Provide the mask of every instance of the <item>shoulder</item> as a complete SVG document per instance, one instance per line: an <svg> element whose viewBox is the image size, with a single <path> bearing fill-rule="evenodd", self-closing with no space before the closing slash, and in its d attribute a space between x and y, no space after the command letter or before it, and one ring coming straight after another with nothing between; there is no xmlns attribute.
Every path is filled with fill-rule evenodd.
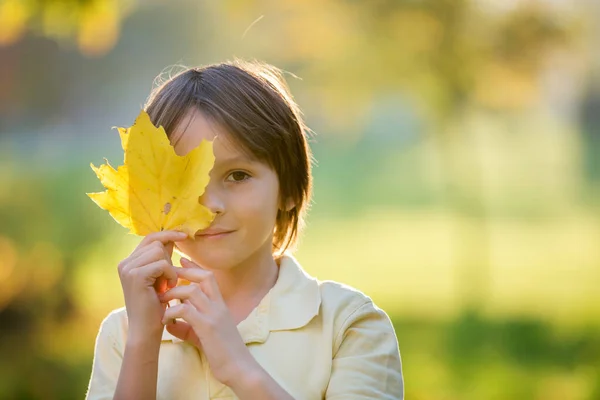
<svg viewBox="0 0 600 400"><path fill-rule="evenodd" d="M113 310L109 312L109 313L104 319L101 324L101 329L110 329L127 328L127 315L125 307L121 307Z"/></svg>
<svg viewBox="0 0 600 400"><path fill-rule="evenodd" d="M306 272L300 264L291 254L286 253L282 259L280 277L276 285L279 289L278 294L282 294L290 299L289 304L300 303L305 306L310 303L311 308L315 304L325 322L334 318L336 324L358 313L367 311L379 313L385 316L385 313L374 304L371 298L358 289L339 282L328 280L320 280ZM284 296L279 296L280 301Z"/></svg>
<svg viewBox="0 0 600 400"><path fill-rule="evenodd" d="M318 281L323 306L325 307L339 309L355 309L367 304L373 304L372 299L361 291L357 289L339 282L333 281Z"/></svg>
<svg viewBox="0 0 600 400"><path fill-rule="evenodd" d="M361 291L345 284L333 281L320 281L319 285L321 296L321 311L323 314L323 318L332 319L334 331L334 346L339 345L345 334L351 328L358 325L364 326L371 330L395 334L393 326L389 317L386 313L374 303L372 299Z"/></svg>
<svg viewBox="0 0 600 400"><path fill-rule="evenodd" d="M98 338L111 339L116 348L123 348L122 344L125 342L128 326L128 321L125 307L111 310L101 323L98 334Z"/></svg>
<svg viewBox="0 0 600 400"><path fill-rule="evenodd" d="M402 367L398 342L391 320L385 312L374 304L370 297L355 288L340 283L328 281L320 283L323 317L328 313L333 317L332 358L332 370L325 397L330 398L352 398L403 399L403 386Z"/></svg>

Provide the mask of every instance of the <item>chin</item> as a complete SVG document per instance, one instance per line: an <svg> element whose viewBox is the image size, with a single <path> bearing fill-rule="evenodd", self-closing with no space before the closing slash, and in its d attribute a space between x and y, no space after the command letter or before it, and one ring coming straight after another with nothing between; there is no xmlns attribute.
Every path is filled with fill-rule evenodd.
<svg viewBox="0 0 600 400"><path fill-rule="evenodd" d="M203 267L212 270L223 270L230 269L240 261L237 259L236 254L227 249L221 248L212 248L208 249L200 248L192 244L191 246L180 246L179 250L181 254Z"/></svg>

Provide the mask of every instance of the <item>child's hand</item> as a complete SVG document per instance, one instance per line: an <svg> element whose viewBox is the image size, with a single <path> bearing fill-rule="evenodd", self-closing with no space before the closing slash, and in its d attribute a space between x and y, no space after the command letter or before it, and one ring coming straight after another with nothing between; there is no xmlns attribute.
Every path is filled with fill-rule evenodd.
<svg viewBox="0 0 600 400"><path fill-rule="evenodd" d="M185 240L187 236L185 233L172 231L162 231L147 235L127 258L120 262L118 266L119 275L123 290L129 325L128 340L141 341L161 335L163 328L161 321L166 305L159 300L158 294L163 293L169 288L174 287L177 282L177 275L171 261L173 242Z"/></svg>
<svg viewBox="0 0 600 400"><path fill-rule="evenodd" d="M249 371L255 366L256 362L243 341L239 333L232 317L222 297L217 283L211 271L207 271L191 261L182 257L181 262L183 268L177 268L178 277L190 281L191 285L174 287L158 297L164 302L174 299L180 299L182 303L169 308L164 312L163 323L167 324L167 330L176 337L194 344L205 354L215 378L227 386L233 386L235 380L242 377L241 371ZM182 318L185 322L179 321L172 323L175 318Z"/></svg>

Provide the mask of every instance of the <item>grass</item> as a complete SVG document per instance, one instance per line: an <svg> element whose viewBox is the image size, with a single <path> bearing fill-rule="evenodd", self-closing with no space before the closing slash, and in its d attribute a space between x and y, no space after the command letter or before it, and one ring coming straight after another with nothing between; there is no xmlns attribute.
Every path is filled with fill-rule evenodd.
<svg viewBox="0 0 600 400"><path fill-rule="evenodd" d="M396 210L383 211L379 210L353 219L320 219L312 221L300 246L298 257L308 271L319 278L337 280L358 288L370 295L385 309L396 315L448 319L458 315L471 293L479 290L477 286L469 287L469 273L482 277L483 282L476 282L487 289L481 296L480 311L499 318L525 316L540 318L562 325L595 324L600 313L600 293L595 286L600 280L600 226L591 215L575 214L560 218L531 222L518 220L492 219L486 220L487 250L476 249L476 255L485 254L471 269L461 269L457 262L457 245L469 249L469 238L478 234L468 235L463 239L456 237L457 232L464 232L460 227L469 223L440 211L403 212ZM478 238L473 245L482 243Z"/></svg>

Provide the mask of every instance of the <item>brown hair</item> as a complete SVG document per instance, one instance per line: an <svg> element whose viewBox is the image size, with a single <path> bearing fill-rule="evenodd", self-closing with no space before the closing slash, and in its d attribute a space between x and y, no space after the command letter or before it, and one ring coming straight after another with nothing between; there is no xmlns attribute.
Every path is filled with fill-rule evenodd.
<svg viewBox="0 0 600 400"><path fill-rule="evenodd" d="M221 125L242 149L257 159L268 164L278 175L281 203L277 214L273 242L273 252L280 256L286 249L295 247L300 232L304 224L304 217L309 205L312 189L311 163L312 157L307 141L308 129L301 118L301 112L292 97L280 69L264 63L237 60L196 68L187 68L154 89L144 107L154 125L162 125L169 136L191 109L197 109L207 117ZM291 200L295 206L287 211L286 203Z"/></svg>

